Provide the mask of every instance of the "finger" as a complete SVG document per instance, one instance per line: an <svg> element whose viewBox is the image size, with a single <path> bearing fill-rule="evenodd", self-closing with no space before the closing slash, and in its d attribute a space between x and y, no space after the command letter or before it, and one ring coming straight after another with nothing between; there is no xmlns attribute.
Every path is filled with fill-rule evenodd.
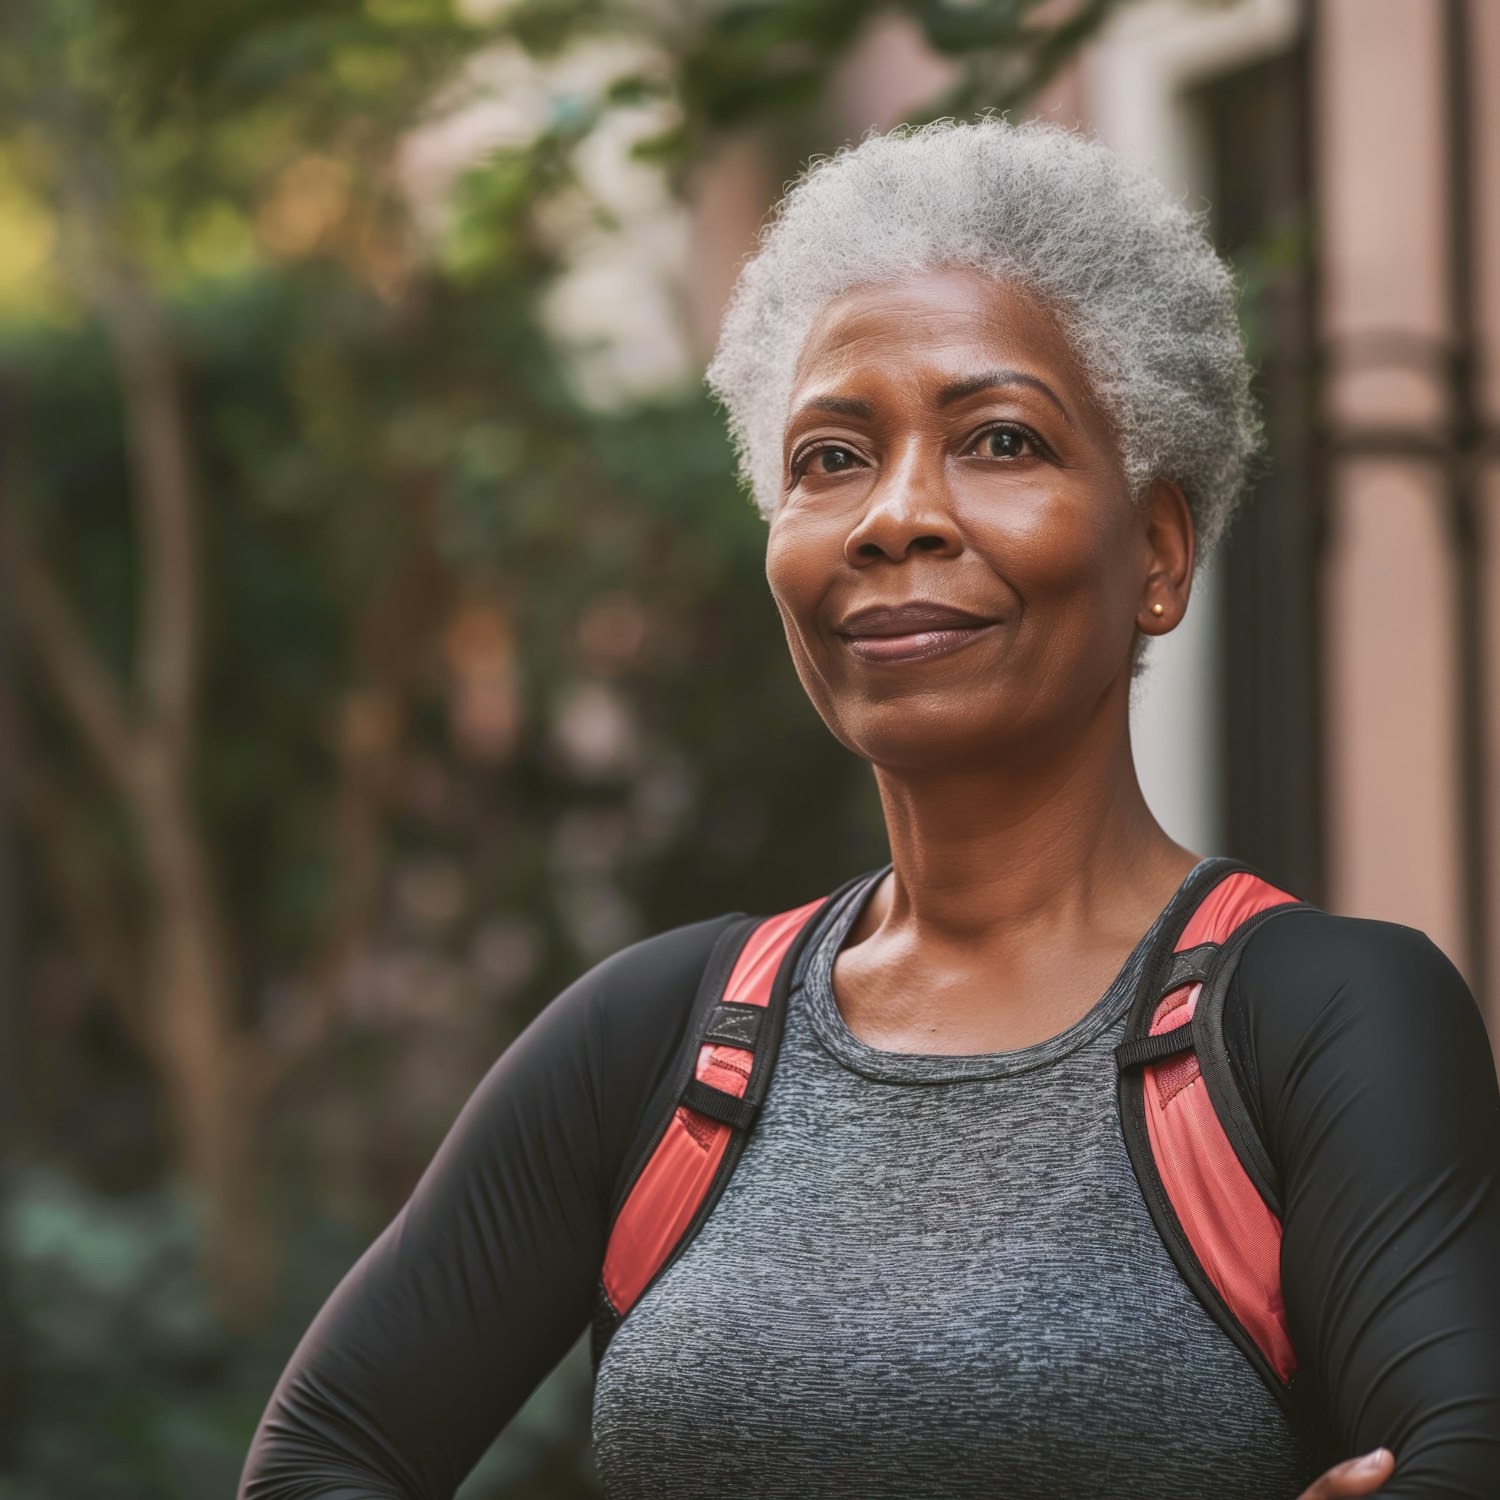
<svg viewBox="0 0 1500 1500"><path fill-rule="evenodd" d="M1371 1452L1343 1462L1331 1468L1301 1495L1298 1500L1340 1500L1344 1497L1365 1496L1379 1489L1392 1474L1395 1464L1394 1454L1382 1447Z"/></svg>

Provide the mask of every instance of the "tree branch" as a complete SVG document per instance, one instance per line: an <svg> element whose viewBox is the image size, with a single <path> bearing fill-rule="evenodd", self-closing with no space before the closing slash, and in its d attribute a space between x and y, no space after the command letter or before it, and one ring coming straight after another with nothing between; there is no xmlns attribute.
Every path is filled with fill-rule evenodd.
<svg viewBox="0 0 1500 1500"><path fill-rule="evenodd" d="M163 731L180 761L186 758L192 725L197 642L196 521L188 442L170 343L152 292L118 265L105 267L95 292L109 333L123 400L132 473L131 489L141 545L142 590L139 674L150 719Z"/></svg>
<svg viewBox="0 0 1500 1500"><path fill-rule="evenodd" d="M140 1004L139 958L118 908L116 894L99 877L104 865L94 819L80 812L80 802L45 769L39 752L22 729L22 718L15 696L0 688L12 732L6 764L13 806L30 827L52 891L93 982L110 1003L126 1036L152 1064L158 1061Z"/></svg>
<svg viewBox="0 0 1500 1500"><path fill-rule="evenodd" d="M12 505L7 505L3 519L5 560L20 627L45 667L45 676L84 739L122 791L128 794L134 777L137 755L136 737L120 688L93 648L73 609L35 551Z"/></svg>
<svg viewBox="0 0 1500 1500"><path fill-rule="evenodd" d="M137 667L144 721L163 734L167 750L179 767L187 762L192 727L197 643L196 519L190 443L183 418L173 350L158 301L145 275L121 250L119 166L101 148L94 124L73 100L59 107L58 131L67 144L60 187L67 209L62 253L76 287L98 313L108 338L119 383L131 474L130 489L140 547L140 624Z"/></svg>

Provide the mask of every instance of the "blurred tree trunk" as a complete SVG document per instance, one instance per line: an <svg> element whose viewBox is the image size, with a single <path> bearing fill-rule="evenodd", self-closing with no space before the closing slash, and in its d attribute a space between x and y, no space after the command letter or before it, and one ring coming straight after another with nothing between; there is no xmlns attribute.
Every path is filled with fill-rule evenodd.
<svg viewBox="0 0 1500 1500"><path fill-rule="evenodd" d="M204 1268L217 1308L231 1326L254 1326L265 1312L271 1281L270 1241L260 1199L253 1126L265 1072L257 1041L239 1026L229 946L212 863L193 803L196 676L201 630L198 602L198 517L190 448L171 343L154 295L114 242L108 174L95 151L79 140L67 196L68 264L77 288L101 318L113 352L126 428L139 553L137 652L134 690L123 691L89 640L75 610L11 515L9 537L21 623L66 714L104 767L131 820L149 903L144 994L138 1031L162 1077L184 1167L204 1219Z"/></svg>
<svg viewBox="0 0 1500 1500"><path fill-rule="evenodd" d="M201 631L198 603L198 516L190 450L171 346L152 292L121 265L109 263L102 245L95 297L110 335L126 419L141 556L139 678L143 710L123 788L137 828L153 905L147 957L147 1027L163 1074L188 1173L205 1204L207 1268L222 1311L233 1321L258 1322L266 1303L270 1270L264 1219L257 1207L251 1113L255 1104L245 1087L227 942L212 864L190 799L196 726L196 671Z"/></svg>

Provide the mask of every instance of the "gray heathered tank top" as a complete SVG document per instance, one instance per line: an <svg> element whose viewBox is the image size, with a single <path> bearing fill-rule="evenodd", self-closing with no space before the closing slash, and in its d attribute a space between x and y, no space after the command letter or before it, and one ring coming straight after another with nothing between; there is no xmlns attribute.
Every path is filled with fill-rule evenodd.
<svg viewBox="0 0 1500 1500"><path fill-rule="evenodd" d="M785 1036L766 1103L733 1178L698 1236L625 1319L599 1366L593 1413L595 1464L610 1500L700 1500L730 1492L775 1497L945 1497L1293 1500L1318 1472L1258 1375L1182 1282L1148 1216L1119 1131L1113 1054L1151 934L1146 934L1098 1004L1065 1032L1025 1049L965 1057L892 1053L863 1044L843 1023L830 983L834 958L877 875L820 918L791 990Z"/></svg>

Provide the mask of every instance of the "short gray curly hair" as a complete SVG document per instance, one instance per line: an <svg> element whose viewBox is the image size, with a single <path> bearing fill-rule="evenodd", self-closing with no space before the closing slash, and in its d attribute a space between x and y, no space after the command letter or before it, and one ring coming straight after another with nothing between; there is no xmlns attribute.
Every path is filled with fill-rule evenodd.
<svg viewBox="0 0 1500 1500"><path fill-rule="evenodd" d="M812 164L787 193L738 280L706 380L727 410L742 480L768 519L783 492L782 437L798 357L812 322L827 303L842 291L936 267L962 265L1029 286L1052 306L1118 434L1124 470L1133 495L1158 476L1180 484L1194 515L1200 561L1224 533L1260 443L1260 425L1250 390L1250 371L1238 329L1234 280L1205 233L1204 220L1100 143L1058 126L989 116L968 123L949 120L875 135Z"/></svg>

